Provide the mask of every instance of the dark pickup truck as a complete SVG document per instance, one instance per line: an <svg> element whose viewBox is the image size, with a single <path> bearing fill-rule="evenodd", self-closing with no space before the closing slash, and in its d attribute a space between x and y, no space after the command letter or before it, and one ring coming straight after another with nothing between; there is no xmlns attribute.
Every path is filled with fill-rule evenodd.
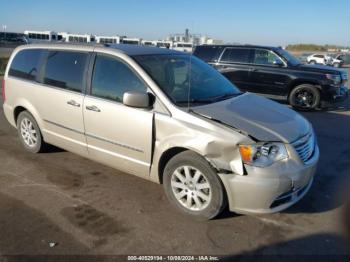
<svg viewBox="0 0 350 262"><path fill-rule="evenodd" d="M282 100L286 100L294 107L301 110L310 110L345 100L348 95L348 90L345 84L348 79L348 75L345 71L326 66L304 65L296 58L282 48L274 47L243 45L202 45L196 47L194 51L194 55L215 67L232 82L243 91L247 91L263 95L273 99Z"/></svg>

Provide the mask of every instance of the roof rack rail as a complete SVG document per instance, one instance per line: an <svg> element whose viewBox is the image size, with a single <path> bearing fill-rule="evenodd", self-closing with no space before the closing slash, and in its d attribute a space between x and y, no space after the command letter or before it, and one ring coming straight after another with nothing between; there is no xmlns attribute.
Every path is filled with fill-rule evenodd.
<svg viewBox="0 0 350 262"><path fill-rule="evenodd" d="M105 47L109 47L109 45L99 43L91 42L88 43L84 42L46 42L44 43L29 43L32 44L46 44L51 45L49 44L56 45L73 45L82 46L80 45L87 46L94 46Z"/></svg>

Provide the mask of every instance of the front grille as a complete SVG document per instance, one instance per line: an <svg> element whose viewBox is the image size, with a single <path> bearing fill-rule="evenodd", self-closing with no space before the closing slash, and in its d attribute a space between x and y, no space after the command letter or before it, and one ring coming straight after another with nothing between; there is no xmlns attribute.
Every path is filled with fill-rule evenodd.
<svg viewBox="0 0 350 262"><path fill-rule="evenodd" d="M315 136L312 132L293 143L293 145L301 160L305 163L311 158L314 152L315 148Z"/></svg>

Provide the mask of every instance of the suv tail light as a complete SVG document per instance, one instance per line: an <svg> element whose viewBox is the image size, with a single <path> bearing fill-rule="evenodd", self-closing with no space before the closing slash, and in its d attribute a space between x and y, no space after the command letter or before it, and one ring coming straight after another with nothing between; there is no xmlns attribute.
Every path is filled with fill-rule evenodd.
<svg viewBox="0 0 350 262"><path fill-rule="evenodd" d="M3 78L2 83L2 95L3 101L4 103L6 99L5 86L5 81Z"/></svg>

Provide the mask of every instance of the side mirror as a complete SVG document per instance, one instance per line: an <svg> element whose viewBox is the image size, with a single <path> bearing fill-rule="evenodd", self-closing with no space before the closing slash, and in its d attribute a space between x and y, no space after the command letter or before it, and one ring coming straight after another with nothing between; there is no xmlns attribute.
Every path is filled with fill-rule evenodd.
<svg viewBox="0 0 350 262"><path fill-rule="evenodd" d="M146 92L134 91L128 91L123 94L123 104L127 106L139 108L148 108L153 104L154 100L154 99L153 95Z"/></svg>
<svg viewBox="0 0 350 262"><path fill-rule="evenodd" d="M284 65L284 63L279 59L277 59L273 61L273 65L280 67L283 67Z"/></svg>

